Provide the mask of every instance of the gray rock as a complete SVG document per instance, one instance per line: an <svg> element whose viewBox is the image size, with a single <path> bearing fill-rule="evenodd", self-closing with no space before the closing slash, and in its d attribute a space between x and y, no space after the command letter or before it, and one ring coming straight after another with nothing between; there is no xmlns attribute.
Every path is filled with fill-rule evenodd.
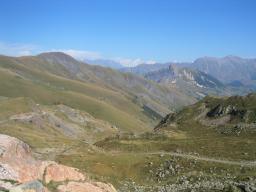
<svg viewBox="0 0 256 192"><path fill-rule="evenodd" d="M42 183L37 180L33 181L32 181L22 184L10 189L10 192L27 192L25 191L34 192L42 192L46 191L44 189L44 185L43 187Z"/></svg>
<svg viewBox="0 0 256 192"><path fill-rule="evenodd" d="M236 187L238 187L244 191L245 192L256 192L256 187L248 185L249 184L240 184Z"/></svg>
<svg viewBox="0 0 256 192"><path fill-rule="evenodd" d="M3 164L0 163L0 180L17 180L18 176L17 174L9 165Z"/></svg>
<svg viewBox="0 0 256 192"><path fill-rule="evenodd" d="M5 151L6 150L0 147L0 158L4 153Z"/></svg>

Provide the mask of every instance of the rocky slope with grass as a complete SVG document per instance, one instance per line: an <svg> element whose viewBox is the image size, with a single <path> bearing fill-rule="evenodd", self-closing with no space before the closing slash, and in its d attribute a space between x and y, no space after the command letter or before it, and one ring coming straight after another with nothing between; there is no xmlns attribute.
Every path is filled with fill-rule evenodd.
<svg viewBox="0 0 256 192"><path fill-rule="evenodd" d="M245 96L219 97L206 97L201 101L195 104L184 109L177 113L172 113L168 115L156 126L155 130L167 129L173 127L177 127L183 123L187 121L195 121L201 125L201 126L211 128L218 132L222 134L229 135L235 135L255 133L256 131L256 94L251 93Z"/></svg>

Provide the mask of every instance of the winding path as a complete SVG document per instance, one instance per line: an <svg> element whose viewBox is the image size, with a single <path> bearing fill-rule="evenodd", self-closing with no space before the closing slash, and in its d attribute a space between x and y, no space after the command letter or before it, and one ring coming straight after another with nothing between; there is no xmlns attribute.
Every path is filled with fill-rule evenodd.
<svg viewBox="0 0 256 192"><path fill-rule="evenodd" d="M157 155L170 155L172 156L185 158L190 159L204 161L218 163L233 165L235 165L247 167L256 167L256 161L237 161L227 160L211 158L206 157L202 157L195 155L181 153L171 152L147 152L149 153L144 153L142 154Z"/></svg>

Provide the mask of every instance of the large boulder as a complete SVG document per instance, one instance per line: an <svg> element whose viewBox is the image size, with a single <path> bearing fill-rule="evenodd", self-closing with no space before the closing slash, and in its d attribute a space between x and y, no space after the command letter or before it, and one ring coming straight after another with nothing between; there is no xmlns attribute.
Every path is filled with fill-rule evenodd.
<svg viewBox="0 0 256 192"><path fill-rule="evenodd" d="M52 182L50 181L59 182L68 180L77 181L84 181L85 179L85 175L81 173L76 169L71 167L63 166L65 165L60 165L56 163L54 163L47 166L45 171L45 175L44 179L46 183Z"/></svg>
<svg viewBox="0 0 256 192"><path fill-rule="evenodd" d="M112 185L99 182L94 182L90 181L88 177L77 169L63 165L57 163L52 161L44 161L36 160L32 155L31 149L28 145L21 141L13 137L8 136L0 134L0 190L8 191L13 192L47 192L48 190L44 187L42 183L48 185L52 182L55 183L57 191L62 192L88 192L117 192ZM43 182L39 182L39 180Z"/></svg>
<svg viewBox="0 0 256 192"><path fill-rule="evenodd" d="M22 183L25 182L38 179L42 179L43 174L43 170L44 168L41 169L42 162L34 159L31 154L31 150L29 146L23 142L13 137L12 137L5 135L0 134L0 148L2 152L2 154L0 157L0 179L7 179L16 180Z"/></svg>

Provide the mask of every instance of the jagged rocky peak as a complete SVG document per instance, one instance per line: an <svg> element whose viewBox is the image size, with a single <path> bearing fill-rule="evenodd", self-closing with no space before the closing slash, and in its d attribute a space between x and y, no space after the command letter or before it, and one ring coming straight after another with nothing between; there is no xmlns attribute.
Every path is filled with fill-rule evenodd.
<svg viewBox="0 0 256 192"><path fill-rule="evenodd" d="M172 76L173 75L175 77L177 77L179 74L179 66L178 68L177 64L172 64L169 66L169 70Z"/></svg>

